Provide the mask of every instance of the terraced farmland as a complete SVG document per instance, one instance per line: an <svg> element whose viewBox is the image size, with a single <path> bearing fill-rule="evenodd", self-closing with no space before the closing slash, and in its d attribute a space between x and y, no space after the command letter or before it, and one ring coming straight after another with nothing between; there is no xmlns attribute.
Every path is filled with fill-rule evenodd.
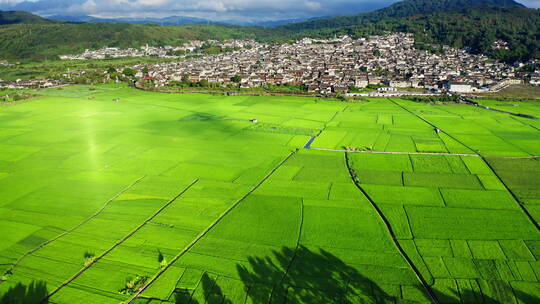
<svg viewBox="0 0 540 304"><path fill-rule="evenodd" d="M368 102L350 103L312 98L150 93L117 86L76 86L38 92L42 96L28 102L0 108L0 230L4 236L0 245L0 304L9 303L381 303L540 303L540 216L539 175L540 134L537 122L466 105L435 106L396 99L373 99Z"/></svg>

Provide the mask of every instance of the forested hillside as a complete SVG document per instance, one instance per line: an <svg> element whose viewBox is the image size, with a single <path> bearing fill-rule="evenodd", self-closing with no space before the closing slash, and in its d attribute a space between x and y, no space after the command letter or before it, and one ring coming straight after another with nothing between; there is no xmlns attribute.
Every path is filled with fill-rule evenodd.
<svg viewBox="0 0 540 304"><path fill-rule="evenodd" d="M357 37L393 31L414 33L419 47L435 51L443 44L461 48L465 47L476 53L484 53L494 58L508 62L523 61L533 58L540 58L540 10L526 8L512 0L407 0L374 12L357 15L320 19L272 28L214 25L161 26L101 23L46 23L52 22L37 16L35 20L44 19L45 23L26 22L18 24L0 26L0 58L51 58L57 55L82 51L86 48L96 48L104 46L137 47L145 44L156 45L176 45L190 39L255 39L266 42L284 42L304 37L329 37L346 34ZM493 48L493 43L498 40L502 40L508 43L508 48Z"/></svg>
<svg viewBox="0 0 540 304"><path fill-rule="evenodd" d="M348 16L343 16L319 19L294 24L284 25L283 28L290 30L321 29L322 28L336 28L346 26L367 24L380 21L389 18L407 17L419 14L429 14L444 11L458 10L475 7L522 7L524 6L512 0L405 0L394 4L388 7L372 12Z"/></svg>
<svg viewBox="0 0 540 304"><path fill-rule="evenodd" d="M23 23L32 24L37 23L41 24L54 23L54 21L49 20L33 14L21 11L0 11L0 25L14 24Z"/></svg>
<svg viewBox="0 0 540 304"><path fill-rule="evenodd" d="M144 25L134 25L122 23L84 23L80 24L70 23L59 23L57 24L20 24L0 27L0 58L51 58L57 55L83 51L87 48L97 48L105 46L122 47L138 47L145 44L157 46L164 45L177 45L185 41L195 39L201 40L216 39L248 39L255 38L258 32L263 30L262 28L242 27L238 26L202 25L170 26Z"/></svg>
<svg viewBox="0 0 540 304"><path fill-rule="evenodd" d="M417 14L406 17L394 17L347 26L312 29L307 28L288 31L321 37L346 34L357 37L373 34L379 34L385 31L394 31L414 33L419 47L437 51L437 47L432 47L431 44L442 44L460 48L467 47L474 53L484 53L494 58L508 62L513 62L517 60L527 60L531 58L540 58L540 10L518 7L510 8L488 7L482 7L448 11L425 14ZM508 41L508 49L496 49L492 47L493 43L498 40Z"/></svg>

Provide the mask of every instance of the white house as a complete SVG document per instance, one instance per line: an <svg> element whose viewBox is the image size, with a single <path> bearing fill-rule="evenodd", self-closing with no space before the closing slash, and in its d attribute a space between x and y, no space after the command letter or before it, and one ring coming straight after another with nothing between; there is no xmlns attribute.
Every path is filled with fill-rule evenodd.
<svg viewBox="0 0 540 304"><path fill-rule="evenodd" d="M471 93L477 91L477 88L473 87L470 83L454 82L448 82L445 84L445 88L448 92L461 93Z"/></svg>

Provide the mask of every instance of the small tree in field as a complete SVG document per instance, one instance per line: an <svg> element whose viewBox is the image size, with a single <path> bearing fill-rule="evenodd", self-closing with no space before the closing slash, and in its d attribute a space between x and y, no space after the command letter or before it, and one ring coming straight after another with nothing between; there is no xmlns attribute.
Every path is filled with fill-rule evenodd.
<svg viewBox="0 0 540 304"><path fill-rule="evenodd" d="M167 266L167 261L164 256L160 250L158 250L158 262L160 263L160 267L162 268L166 266Z"/></svg>

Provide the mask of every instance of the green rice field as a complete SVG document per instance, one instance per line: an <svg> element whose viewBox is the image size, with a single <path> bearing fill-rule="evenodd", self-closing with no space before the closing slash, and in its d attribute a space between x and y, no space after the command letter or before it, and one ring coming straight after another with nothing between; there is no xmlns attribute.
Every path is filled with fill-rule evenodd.
<svg viewBox="0 0 540 304"><path fill-rule="evenodd" d="M483 99L479 99L478 102L482 105L495 109L502 110L509 112L529 115L536 116L540 113L540 100L518 101L506 101Z"/></svg>
<svg viewBox="0 0 540 304"><path fill-rule="evenodd" d="M33 92L39 96L18 104L0 106L0 304L121 304L223 303L227 304L300 303L404 303L519 304L540 303L540 122L467 105L433 105L398 99L370 99L364 102L348 102L310 97L229 96L220 95L151 93L117 85L63 87ZM540 116L539 107L526 105L527 114Z"/></svg>

